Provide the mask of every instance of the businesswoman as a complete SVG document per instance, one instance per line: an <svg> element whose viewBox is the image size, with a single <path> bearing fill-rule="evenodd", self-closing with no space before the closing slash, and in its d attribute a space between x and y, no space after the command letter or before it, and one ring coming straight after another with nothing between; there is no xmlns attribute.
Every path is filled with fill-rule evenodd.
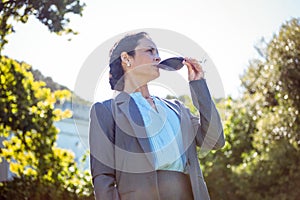
<svg viewBox="0 0 300 200"><path fill-rule="evenodd" d="M193 103L199 111L200 118L193 116L185 106L177 100L171 101L150 94L147 83L159 77L160 73L158 64L161 60L156 46L148 34L143 32L126 35L116 43L110 51L110 81L111 88L120 92L115 98L93 104L90 114L90 128L89 132L91 171L96 199L114 200L118 199L127 200L193 200L205 200L210 198L198 161L196 146L205 149L218 149L224 146L224 136L220 118L208 90L201 65L196 59L186 57L182 63L188 68L188 77Z"/></svg>

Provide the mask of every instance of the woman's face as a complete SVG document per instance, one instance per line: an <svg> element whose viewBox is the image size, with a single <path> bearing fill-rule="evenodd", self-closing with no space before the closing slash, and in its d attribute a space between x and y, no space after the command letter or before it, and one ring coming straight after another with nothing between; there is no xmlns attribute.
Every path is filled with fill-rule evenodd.
<svg viewBox="0 0 300 200"><path fill-rule="evenodd" d="M159 77L159 69L157 66L161 59L160 58L156 46L153 42L153 41L147 38L143 38L139 40L139 44L135 49L135 56L130 58L130 67L127 68L126 73L129 73L131 78L132 77L135 79L144 80L146 83Z"/></svg>

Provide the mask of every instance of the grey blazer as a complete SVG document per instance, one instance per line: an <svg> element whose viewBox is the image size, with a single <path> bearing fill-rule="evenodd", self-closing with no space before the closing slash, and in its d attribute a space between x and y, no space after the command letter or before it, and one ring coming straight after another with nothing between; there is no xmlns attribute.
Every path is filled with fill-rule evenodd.
<svg viewBox="0 0 300 200"><path fill-rule="evenodd" d="M90 114L90 123L89 132L91 171L96 199L113 200L121 199L124 200L159 200L158 192L157 177L154 167L154 162L142 117L133 99L126 92L122 92L114 99L108 100L101 103L96 103L92 106ZM223 148L225 141L221 121L217 110L212 100L205 79L189 82L190 86L193 103L200 112L200 118L191 115L190 111L183 104L176 100L172 101L162 99L167 105L176 112L180 120L187 163L186 169L190 178L194 199L199 200L205 200L209 199L209 194L199 165L196 146L200 146L203 149L209 150Z"/></svg>

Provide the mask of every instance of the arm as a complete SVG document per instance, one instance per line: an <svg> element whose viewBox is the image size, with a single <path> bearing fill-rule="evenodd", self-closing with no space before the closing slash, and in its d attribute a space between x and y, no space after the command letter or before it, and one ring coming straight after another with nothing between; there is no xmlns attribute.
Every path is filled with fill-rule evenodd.
<svg viewBox="0 0 300 200"><path fill-rule="evenodd" d="M196 117L191 117L196 130L197 131L196 138L197 145L202 147L205 149L217 149L221 148L225 145L225 141L224 136L221 120L218 112L213 101L212 101L205 79L196 80L190 81L190 86L192 97L193 103L200 113L200 120Z"/></svg>
<svg viewBox="0 0 300 200"><path fill-rule="evenodd" d="M90 159L92 179L94 187L95 195L96 199L115 200L119 199L119 196L116 185L115 173L114 164L115 166L114 149L114 142L115 138L114 133L114 121L111 112L102 103L97 103L92 106L90 114L89 140L90 142Z"/></svg>
<svg viewBox="0 0 300 200"><path fill-rule="evenodd" d="M208 150L221 148L225 145L225 141L224 136L222 125L219 114L212 99L205 80L204 77L204 72L199 62L195 59L186 57L183 63L187 66L188 70L188 78L190 82L190 86L193 103L200 112L200 121L197 117L192 117L192 121L196 132L196 142L198 146L200 146L204 149L208 149Z"/></svg>

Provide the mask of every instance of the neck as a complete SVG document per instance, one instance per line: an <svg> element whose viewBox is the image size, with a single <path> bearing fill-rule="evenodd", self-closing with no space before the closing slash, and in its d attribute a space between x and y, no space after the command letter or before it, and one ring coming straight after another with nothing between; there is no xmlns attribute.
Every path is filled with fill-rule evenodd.
<svg viewBox="0 0 300 200"><path fill-rule="evenodd" d="M147 83L140 81L139 81L136 79L132 79L128 77L125 76L124 85L124 91L128 93L139 92L141 92L142 96L146 98L148 98L150 97L150 93L149 92Z"/></svg>
<svg viewBox="0 0 300 200"><path fill-rule="evenodd" d="M149 92L148 85L144 85L140 87L135 90L135 92L141 92L142 96L147 99L148 98L150 98L150 93Z"/></svg>
<svg viewBox="0 0 300 200"><path fill-rule="evenodd" d="M150 97L149 88L148 90L148 86L149 85L145 84L141 86L137 86L140 85L135 82L131 81L127 81L125 80L124 90L126 93L141 92L142 96L146 98L149 98Z"/></svg>

